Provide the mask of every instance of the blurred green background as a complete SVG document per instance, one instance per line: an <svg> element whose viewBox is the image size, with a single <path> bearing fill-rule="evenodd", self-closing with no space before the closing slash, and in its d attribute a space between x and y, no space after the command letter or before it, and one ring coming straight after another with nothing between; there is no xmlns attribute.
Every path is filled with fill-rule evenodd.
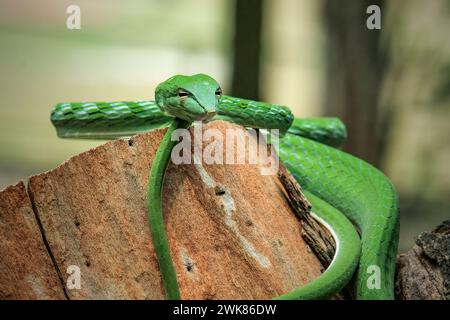
<svg viewBox="0 0 450 320"><path fill-rule="evenodd" d="M373 1L357 0L174 0L90 1L40 0L0 0L0 189L30 175L51 169L70 157L103 142L58 140L49 120L50 110L56 102L152 99L154 86L174 74L208 73L221 82L225 93L288 105L298 117L333 115L341 117L349 128L349 138L345 149L382 169L393 181L400 195L401 217L401 233L400 252L409 249L418 233L429 229L450 216L450 146L448 142L450 135L450 0ZM366 7L371 4L380 5L382 14L382 30L375 31L366 29ZM75 3L81 7L81 30L67 30L66 25L66 7Z"/></svg>

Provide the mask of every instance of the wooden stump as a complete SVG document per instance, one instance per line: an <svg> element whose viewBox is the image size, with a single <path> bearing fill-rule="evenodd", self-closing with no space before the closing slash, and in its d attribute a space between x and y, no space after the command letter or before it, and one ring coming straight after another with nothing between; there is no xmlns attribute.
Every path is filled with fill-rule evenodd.
<svg viewBox="0 0 450 320"><path fill-rule="evenodd" d="M162 283L146 217L146 190L149 168L165 130L160 130L125 139L112 141L74 157L55 169L29 178L27 191L22 183L0 192L0 255L0 290L3 298L20 299L48 298L63 299L165 299ZM308 205L300 201L294 211L289 200L289 193L278 175L261 175L261 165L250 164L234 165L210 165L202 164L168 165L163 195L164 219L181 293L182 299L268 299L305 284L321 274L323 266L302 239L300 222L296 213L307 213ZM81 289L69 289L66 284L71 266L80 269ZM214 128L225 135L226 130L239 128L226 122L214 122L203 127Z"/></svg>
<svg viewBox="0 0 450 320"><path fill-rule="evenodd" d="M146 198L147 177L155 152L166 130L160 130L125 139L112 141L74 157L53 170L29 178L28 187L22 182L0 191L0 299L165 299L163 287L147 221ZM168 165L163 195L164 219L181 293L182 299L268 299L303 285L319 276L329 264L334 254L335 244L329 233L309 215L309 204L294 179L281 164L277 175L261 175L261 165L210 165L200 164ZM401 299L448 299L450 290L450 222L447 221L430 233L421 234L412 250L398 258L396 281L396 298ZM214 122L203 127L216 129L221 133L239 127L225 122ZM80 271L80 289L69 285L76 269ZM344 293L336 298L350 298ZM247 135L246 151L251 137Z"/></svg>

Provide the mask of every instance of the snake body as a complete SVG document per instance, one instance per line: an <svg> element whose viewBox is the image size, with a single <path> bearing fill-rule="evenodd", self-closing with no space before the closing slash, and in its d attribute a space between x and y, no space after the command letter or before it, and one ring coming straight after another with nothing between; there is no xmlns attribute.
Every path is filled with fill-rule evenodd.
<svg viewBox="0 0 450 320"><path fill-rule="evenodd" d="M331 297L349 283L354 275L355 297L361 299L392 299L395 261L399 231L397 197L394 189L388 178L375 168L361 160L337 149L346 138L345 126L336 118L295 119L288 108L280 105L254 101L222 95L220 87L215 80L208 76L200 74L192 76L175 76L162 83L156 88L155 101L68 103L57 104L52 110L51 119L60 138L114 139L160 128L169 127L157 152L150 171L148 189L148 219L168 299L180 299L179 289L162 218L161 195L165 169L169 161L171 150L175 143L169 137L176 128L186 128L194 121L225 120L251 128L279 129L281 133L279 156L305 191L306 196L311 203L314 217L332 233L337 245L337 249L332 263L322 275L310 283L277 297L279 299L322 299Z"/></svg>

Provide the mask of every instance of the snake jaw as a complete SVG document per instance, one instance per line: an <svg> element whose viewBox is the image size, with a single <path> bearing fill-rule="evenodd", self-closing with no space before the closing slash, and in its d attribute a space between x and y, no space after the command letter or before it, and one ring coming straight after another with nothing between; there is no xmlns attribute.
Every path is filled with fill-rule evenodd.
<svg viewBox="0 0 450 320"><path fill-rule="evenodd" d="M208 111L210 112L206 112L204 118L200 120L207 122L213 118L216 114L216 111Z"/></svg>

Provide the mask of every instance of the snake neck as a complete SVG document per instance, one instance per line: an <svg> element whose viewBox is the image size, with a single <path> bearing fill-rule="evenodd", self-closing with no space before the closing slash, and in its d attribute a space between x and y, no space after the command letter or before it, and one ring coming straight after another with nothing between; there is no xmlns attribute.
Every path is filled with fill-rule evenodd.
<svg viewBox="0 0 450 320"><path fill-rule="evenodd" d="M172 135L176 129L187 129L192 123L176 117L167 130L153 160L149 174L147 195L148 221L159 266L162 277L167 299L174 300L180 299L179 287L177 281L176 274L164 225L162 207L162 192L164 181L165 172L168 165L173 147L179 142L172 140Z"/></svg>

